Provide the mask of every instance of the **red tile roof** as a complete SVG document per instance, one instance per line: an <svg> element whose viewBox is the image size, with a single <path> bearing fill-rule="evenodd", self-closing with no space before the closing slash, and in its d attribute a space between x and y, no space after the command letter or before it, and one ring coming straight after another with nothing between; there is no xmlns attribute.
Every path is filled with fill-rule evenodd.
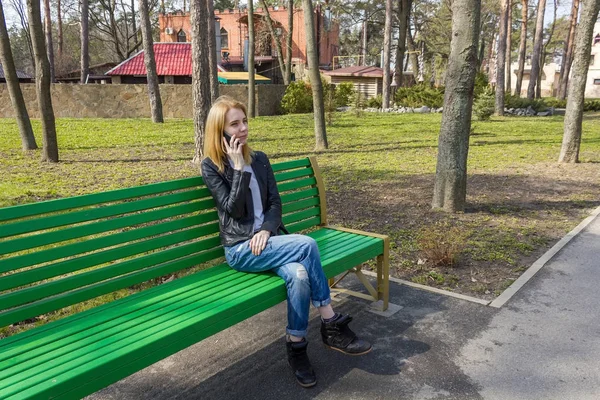
<svg viewBox="0 0 600 400"><path fill-rule="evenodd" d="M154 43L154 49L157 71L157 75L162 76L192 76L191 47L191 43L187 42L185 43ZM106 73L108 75L146 75L146 71L144 63L144 51L142 50ZM218 66L220 71L225 71L222 67Z"/></svg>
<svg viewBox="0 0 600 400"><path fill-rule="evenodd" d="M383 77L383 69L381 68L370 66L353 66L351 67L341 68L325 72L326 75L335 76L353 76L376 77Z"/></svg>

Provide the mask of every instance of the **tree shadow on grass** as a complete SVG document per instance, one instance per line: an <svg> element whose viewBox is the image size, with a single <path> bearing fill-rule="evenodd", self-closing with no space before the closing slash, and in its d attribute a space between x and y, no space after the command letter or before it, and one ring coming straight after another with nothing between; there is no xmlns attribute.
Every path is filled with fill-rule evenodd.
<svg viewBox="0 0 600 400"><path fill-rule="evenodd" d="M341 149L328 149L321 152L312 151L298 152L273 152L268 156L273 160L284 158L308 156L312 156L320 154L324 155L329 154L353 154L370 153L374 154L383 153L388 153L392 151L396 151L429 148L437 148L437 144L425 145L409 145L407 144L418 142L432 142L429 140L413 140L401 142L396 141L382 142L377 142L370 144L360 144L349 146L345 146Z"/></svg>
<svg viewBox="0 0 600 400"><path fill-rule="evenodd" d="M116 163L132 163L155 162L163 162L186 161L192 161L191 155L190 157L168 158L170 157L162 158L152 158L144 159L140 158L122 159L94 159L66 160L61 160L61 163L67 164L88 163L94 164L101 163L109 163L107 164Z"/></svg>
<svg viewBox="0 0 600 400"><path fill-rule="evenodd" d="M583 116L583 121L593 121L600 120L600 112L595 112L593 113L584 113Z"/></svg>

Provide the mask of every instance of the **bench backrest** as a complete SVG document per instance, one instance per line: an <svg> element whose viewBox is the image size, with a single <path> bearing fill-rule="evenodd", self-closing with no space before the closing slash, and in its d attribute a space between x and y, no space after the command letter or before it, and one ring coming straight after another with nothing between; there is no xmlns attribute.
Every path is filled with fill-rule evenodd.
<svg viewBox="0 0 600 400"><path fill-rule="evenodd" d="M200 176L130 188L10 207L0 208L0 327L53 311L157 278L219 259L224 255L218 235L219 229L217 212L212 198ZM325 200L322 180L314 158L306 158L272 165L283 202L284 224L291 233L326 223Z"/></svg>

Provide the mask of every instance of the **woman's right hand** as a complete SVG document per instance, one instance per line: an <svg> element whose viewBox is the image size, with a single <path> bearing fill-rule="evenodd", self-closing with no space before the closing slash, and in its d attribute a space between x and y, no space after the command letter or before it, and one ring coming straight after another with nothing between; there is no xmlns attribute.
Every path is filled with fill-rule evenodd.
<svg viewBox="0 0 600 400"><path fill-rule="evenodd" d="M242 147L243 145L238 138L237 138L235 134L231 136L230 144L224 137L222 139L225 147L226 153L229 158L233 163L233 168L237 170L243 170L245 162L242 151Z"/></svg>

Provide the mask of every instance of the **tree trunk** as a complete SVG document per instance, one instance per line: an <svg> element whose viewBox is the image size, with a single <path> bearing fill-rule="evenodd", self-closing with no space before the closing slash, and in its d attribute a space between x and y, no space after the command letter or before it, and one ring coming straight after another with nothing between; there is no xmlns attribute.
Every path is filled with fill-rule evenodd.
<svg viewBox="0 0 600 400"><path fill-rule="evenodd" d="M407 43L409 51L409 57L412 71L415 82L416 82L417 75L419 70L419 66L417 52L416 44L412 35L410 28L410 23L407 29Z"/></svg>
<svg viewBox="0 0 600 400"><path fill-rule="evenodd" d="M538 76L535 88L535 98L539 99L540 97L541 99L541 89L543 73L544 73L543 68L545 64L545 54L542 52L540 55L540 63L539 61L540 67L540 72Z"/></svg>
<svg viewBox="0 0 600 400"><path fill-rule="evenodd" d="M581 5L581 14L577 29L574 52L573 73L568 90L567 105L565 113L563 142L558 162L569 163L575 163L579 162L579 153L582 131L582 126L584 99L587 76L589 67L594 25L599 13L600 7L600 0L592 0L588 1L583 1Z"/></svg>
<svg viewBox="0 0 600 400"><path fill-rule="evenodd" d="M565 43L561 65L557 98L564 100L566 96L571 65L573 61L573 54L574 42L577 24L580 0L573 0L569 30Z"/></svg>
<svg viewBox="0 0 600 400"><path fill-rule="evenodd" d="M59 60L62 60L63 52L64 39L63 35L62 16L61 4L61 0L57 0L57 16L58 50L58 54Z"/></svg>
<svg viewBox="0 0 600 400"><path fill-rule="evenodd" d="M55 67L53 46L52 33L52 24L50 10L50 0L44 0L44 27L46 42L47 54L49 62L50 68L50 82L55 82Z"/></svg>
<svg viewBox="0 0 600 400"><path fill-rule="evenodd" d="M260 3L264 10L264 14L270 34L272 38L275 43L277 51L277 56L280 72L284 80L284 84L289 84L289 80L288 82L285 81L286 77L286 66L284 61L281 41L281 37L276 34L272 19L271 19L267 4L266 4L265 0L260 0Z"/></svg>
<svg viewBox="0 0 600 400"><path fill-rule="evenodd" d="M536 29L534 39L534 45L532 57L531 70L529 83L527 93L527 98L531 100L535 97L535 89L538 77L541 68L540 64L543 41L543 31L544 17L546 5L546 0L539 0L536 15Z"/></svg>
<svg viewBox="0 0 600 400"><path fill-rule="evenodd" d="M248 1L248 53L247 57L248 65L247 63L248 69L248 117L254 119L255 115L255 42L254 19L253 12L254 14L253 1Z"/></svg>
<svg viewBox="0 0 600 400"><path fill-rule="evenodd" d="M499 32L497 56L496 71L495 111L496 115L500 116L504 116L505 81L507 37L508 11L510 0L501 0L501 7L499 25Z"/></svg>
<svg viewBox="0 0 600 400"><path fill-rule="evenodd" d="M485 38L481 37L483 33L480 33L480 42L479 46L478 63L478 70L482 72L483 72L483 63L485 56L485 49L486 45Z"/></svg>
<svg viewBox="0 0 600 400"><path fill-rule="evenodd" d="M288 25L288 31L286 41L286 68L284 78L284 83L287 85L291 83L292 67L293 38L293 26L294 0L289 0L287 5Z"/></svg>
<svg viewBox="0 0 600 400"><path fill-rule="evenodd" d="M192 88L195 148L193 163L200 164L203 157L203 153L205 126L206 119L211 106L210 95L210 79L206 72L209 68L208 58L207 31L205 25L208 18L208 13L205 1L201 0L192 0L190 3L190 18L192 41Z"/></svg>
<svg viewBox="0 0 600 400"><path fill-rule="evenodd" d="M398 0L398 11L397 15L399 23L399 33L395 60L396 59L394 75L397 89L398 88L403 86L403 64L406 48L407 32L409 24L410 8L412 0Z"/></svg>
<svg viewBox="0 0 600 400"><path fill-rule="evenodd" d="M152 31L149 14L148 0L139 0L139 10L141 27L144 52L144 59L147 75L147 82L152 120L155 123L164 123L163 115L162 104L156 67L153 45Z"/></svg>
<svg viewBox="0 0 600 400"><path fill-rule="evenodd" d="M218 54L220 54L220 48L217 52L216 43L216 32L215 21L214 4L213 0L207 0L207 8L208 20L207 29L209 52L210 83L211 103L215 101L219 96L218 66L218 61L219 59Z"/></svg>
<svg viewBox="0 0 600 400"><path fill-rule="evenodd" d="M87 78L89 74L89 0L81 0L81 27L80 36L81 48L80 71L81 69L80 82L83 84L87 82Z"/></svg>
<svg viewBox="0 0 600 400"><path fill-rule="evenodd" d="M523 80L525 62L526 52L527 34L528 12L528 0L521 0L522 7L521 16L521 30L520 34L519 55L517 78L515 92L514 91L515 96L520 97L521 95L522 80Z"/></svg>
<svg viewBox="0 0 600 400"><path fill-rule="evenodd" d="M455 0L452 4L453 11L452 22L452 36L451 47L445 81L446 86L443 112L439 140L434 192L432 207L439 208L449 212L463 211L466 201L467 161L475 76L477 69L477 50L479 31L481 0Z"/></svg>
<svg viewBox="0 0 600 400"><path fill-rule="evenodd" d="M366 59L367 55L368 39L368 14L366 10L365 11L365 15L363 23L362 35L361 42L361 51L362 61L358 64L363 65L367 65L367 61Z"/></svg>
<svg viewBox="0 0 600 400"><path fill-rule="evenodd" d="M133 34L137 42L137 31L135 14L135 0L131 0L131 7L132 15L131 13L132 30ZM143 29L143 27L140 28Z"/></svg>
<svg viewBox="0 0 600 400"><path fill-rule="evenodd" d="M390 71L391 42L392 20L392 15L393 9L392 4L392 0L386 0L386 4L385 25L384 30L383 53L383 65L382 106L384 109L389 108L390 98L390 87L391 83L390 80L391 76Z"/></svg>
<svg viewBox="0 0 600 400"><path fill-rule="evenodd" d="M512 55L512 8L513 10L512 0L508 0L507 30L506 49L506 54L505 61L506 65L505 80L506 81L505 92L510 95L512 89L511 81L512 69L511 71Z"/></svg>
<svg viewBox="0 0 600 400"><path fill-rule="evenodd" d="M36 65L36 83L37 98L41 117L43 136L43 148L42 161L47 162L58 162L59 160L56 131L54 114L52 104L51 93L50 66L47 55L41 18L40 3L36 0L27 0L28 15L35 61Z"/></svg>
<svg viewBox="0 0 600 400"><path fill-rule="evenodd" d="M6 25L5 20L2 3L0 1L0 63L3 68L7 87L15 114L21 137L22 147L24 151L37 149L38 147L36 143L29 117L21 90L15 66Z"/></svg>
<svg viewBox="0 0 600 400"><path fill-rule="evenodd" d="M316 138L315 151L321 151L328 148L325 119L325 112L323 96L323 91L319 69L319 61L317 57L317 43L315 35L315 28L314 24L312 0L302 0L304 15L306 38L309 73L313 96L314 118L315 140Z"/></svg>
<svg viewBox="0 0 600 400"><path fill-rule="evenodd" d="M547 53L547 48L553 37L554 32L556 23L557 9L557 0L554 0L553 19L547 40L544 44L540 57L540 73L538 76L538 80L536 88L536 98L542 98L541 87L543 69L545 65ZM552 96L555 94L551 93L550 95Z"/></svg>

